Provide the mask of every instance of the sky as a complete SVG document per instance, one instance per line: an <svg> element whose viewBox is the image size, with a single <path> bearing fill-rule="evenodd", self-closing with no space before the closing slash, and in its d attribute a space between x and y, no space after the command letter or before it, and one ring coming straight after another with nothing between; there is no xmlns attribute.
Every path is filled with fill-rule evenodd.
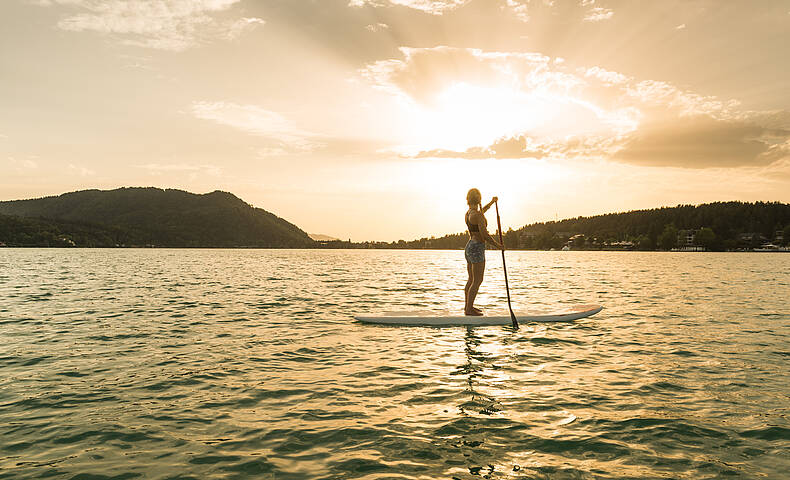
<svg viewBox="0 0 790 480"><path fill-rule="evenodd" d="M151 186L205 193L222 189L294 223L304 230L355 241L413 239L463 231L466 190L477 186L486 200L497 195L504 228L563 218L712 201L790 201L790 3L786 0L79 0L1 0L0 5L0 200L42 197L83 189Z"/></svg>

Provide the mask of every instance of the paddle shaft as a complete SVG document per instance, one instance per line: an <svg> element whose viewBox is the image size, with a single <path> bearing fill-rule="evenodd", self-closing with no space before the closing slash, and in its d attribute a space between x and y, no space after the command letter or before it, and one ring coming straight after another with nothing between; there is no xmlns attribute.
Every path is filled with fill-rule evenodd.
<svg viewBox="0 0 790 480"><path fill-rule="evenodd" d="M517 319L512 309L506 266L505 259L505 247L502 234L501 222L499 213L498 208L498 202L495 202L498 230L501 247L503 266L506 288L508 304L510 314L513 328L518 329L519 327Z"/></svg>

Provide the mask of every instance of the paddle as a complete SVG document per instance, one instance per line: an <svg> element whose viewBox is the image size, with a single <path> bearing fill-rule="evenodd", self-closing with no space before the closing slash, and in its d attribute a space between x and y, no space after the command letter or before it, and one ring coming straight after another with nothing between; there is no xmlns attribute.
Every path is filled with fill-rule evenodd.
<svg viewBox="0 0 790 480"><path fill-rule="evenodd" d="M514 329L518 329L519 327L517 319L512 309L508 283L506 266L505 261L505 248L502 233L501 222L499 213L498 208L498 202L495 202L497 221L499 237L502 250L503 269L504 271L508 305L513 327Z"/></svg>

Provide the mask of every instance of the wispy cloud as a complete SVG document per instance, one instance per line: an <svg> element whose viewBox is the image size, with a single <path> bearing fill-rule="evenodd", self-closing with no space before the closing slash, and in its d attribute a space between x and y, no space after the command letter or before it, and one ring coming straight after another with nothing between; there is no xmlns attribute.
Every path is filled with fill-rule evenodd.
<svg viewBox="0 0 790 480"><path fill-rule="evenodd" d="M519 135L511 137L503 137L497 140L491 145L483 147L474 147L461 151L457 151L442 149L438 149L420 152L414 157L419 158L458 158L473 159L496 158L507 159L520 158L543 158L551 155L551 150L549 145L537 141L533 138L525 135Z"/></svg>
<svg viewBox="0 0 790 480"><path fill-rule="evenodd" d="M168 173L188 173L192 174L196 173L200 173L212 176L220 176L222 173L222 168L216 165L204 164L186 164L184 163L172 164L149 163L147 164L135 165L135 167L146 170L150 173L157 175Z"/></svg>
<svg viewBox="0 0 790 480"><path fill-rule="evenodd" d="M597 22L610 19L614 16L614 11L609 8L595 6L595 0L505 0L504 8L509 11L518 19L524 22L541 21L550 18L560 16L566 21L571 20L576 21Z"/></svg>
<svg viewBox="0 0 790 480"><path fill-rule="evenodd" d="M528 3L522 1L512 0L507 0L506 3L507 6L520 21L527 22L531 19L530 15Z"/></svg>
<svg viewBox="0 0 790 480"><path fill-rule="evenodd" d="M38 163L33 160L28 158L22 159L11 156L7 156L5 165L17 173L27 173L38 169L39 167Z"/></svg>
<svg viewBox="0 0 790 480"><path fill-rule="evenodd" d="M96 172L93 170L81 165L69 164L68 167L69 171L78 175L84 177L94 176Z"/></svg>
<svg viewBox="0 0 790 480"><path fill-rule="evenodd" d="M263 25L266 23L263 19L255 17L244 17L231 23L225 35L226 39L233 40L239 38L244 34L253 30L259 25Z"/></svg>
<svg viewBox="0 0 790 480"><path fill-rule="evenodd" d="M584 70L583 75L587 78L592 77L601 81L604 85L609 86L623 84L631 80L627 76L617 72L605 70L605 69L595 66Z"/></svg>
<svg viewBox="0 0 790 480"><path fill-rule="evenodd" d="M702 114L713 115L725 118L731 118L739 104L738 100L722 100L714 96L707 96L681 89L667 82L648 80L639 81L632 79L622 86L622 91L628 98L636 101L644 107L652 107L675 110L681 115L695 115Z"/></svg>
<svg viewBox="0 0 790 480"><path fill-rule="evenodd" d="M601 7L594 7L584 16L584 20L590 22L597 22L607 20L612 18L614 14L613 10Z"/></svg>
<svg viewBox="0 0 790 480"><path fill-rule="evenodd" d="M375 24L370 24L365 27L368 31L374 32L378 32L389 29L388 25L384 23L377 23Z"/></svg>
<svg viewBox="0 0 790 480"><path fill-rule="evenodd" d="M318 148L322 145L318 140L320 135L298 128L291 120L281 114L255 105L242 105L230 102L216 102L198 101L191 104L191 111L198 118L211 121L238 129L251 134L259 136L278 142L278 147L283 149L301 151L309 151Z"/></svg>
<svg viewBox="0 0 790 480"><path fill-rule="evenodd" d="M501 82L503 78L534 88L563 90L572 89L579 80L558 70L552 70L549 66L552 58L536 53L506 52L486 52L479 49L440 46L429 48L418 48L400 47L404 59L391 59L378 61L368 65L360 70L361 75L374 83L377 87L396 94L405 94L422 103L431 103L436 94L452 83L465 82L476 84L493 84Z"/></svg>
<svg viewBox="0 0 790 480"><path fill-rule="evenodd" d="M370 6L374 7L401 6L418 10L435 15L441 15L447 11L457 8L469 2L471 0L350 0L349 7L357 7Z"/></svg>
<svg viewBox="0 0 790 480"><path fill-rule="evenodd" d="M503 159L521 159L525 158L544 159L565 159L599 157L605 157L615 154L620 148L621 137L596 135L576 136L571 136L559 138L539 138L524 134L520 135L501 137L490 145L482 147L475 147L460 151L439 149L419 152L415 158L443 158L486 159L490 158Z"/></svg>
<svg viewBox="0 0 790 480"><path fill-rule="evenodd" d="M220 13L229 9L241 0L43 0L40 5L59 5L77 11L61 19L57 24L61 29L78 32L91 31L114 36L124 44L149 48L176 51L180 51L217 38L233 39L256 26L265 23L260 18L245 18L230 20L217 18Z"/></svg>

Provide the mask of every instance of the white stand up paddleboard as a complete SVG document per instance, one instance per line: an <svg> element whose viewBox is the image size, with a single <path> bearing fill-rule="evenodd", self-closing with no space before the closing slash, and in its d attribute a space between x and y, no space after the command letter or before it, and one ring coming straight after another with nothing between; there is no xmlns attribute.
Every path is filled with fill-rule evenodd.
<svg viewBox="0 0 790 480"><path fill-rule="evenodd" d="M378 316L366 315L355 316L355 319L363 323L423 326L473 326L496 325L511 325L512 321L508 312L496 312L483 316L469 316L453 314L448 312L426 311L400 311L398 312L387 312ZM601 311L603 307L599 305L572 305L561 307L552 311L520 311L514 312L519 323L571 321L593 315Z"/></svg>

